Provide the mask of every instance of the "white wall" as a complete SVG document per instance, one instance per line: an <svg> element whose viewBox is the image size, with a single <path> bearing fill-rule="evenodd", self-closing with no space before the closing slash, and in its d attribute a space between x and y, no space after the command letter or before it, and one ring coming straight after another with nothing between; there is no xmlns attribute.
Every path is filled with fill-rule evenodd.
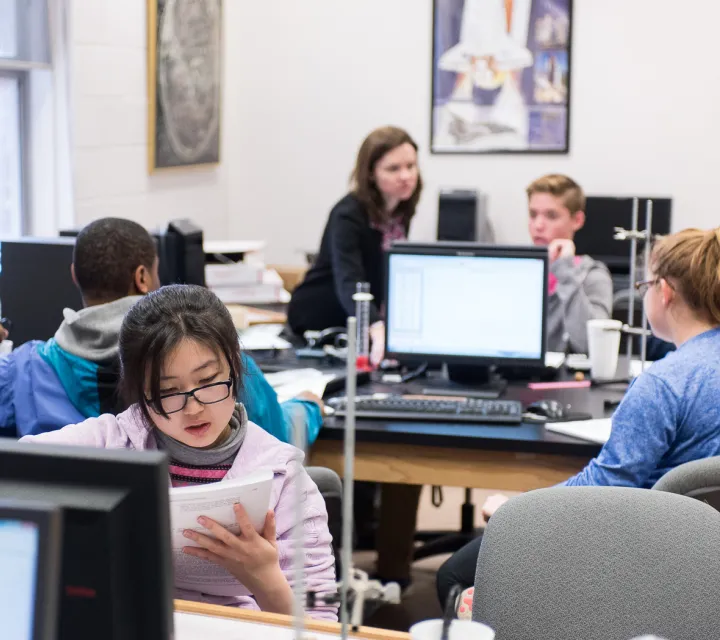
<svg viewBox="0 0 720 640"><path fill-rule="evenodd" d="M152 228L172 218L190 217L203 225L207 237L218 240L227 236L227 163L216 169L187 171L148 175L147 147L146 0L72 0L71 22L72 62L71 85L72 96L75 205L75 222L79 227L98 217L113 216L131 218Z"/></svg>
<svg viewBox="0 0 720 640"><path fill-rule="evenodd" d="M225 126L225 167L228 172L228 224L231 237L269 239L268 257L275 261L300 261L300 249L316 249L330 207L344 192L357 147L366 133L376 126L391 123L406 127L422 146L421 162L426 188L412 234L417 239L433 238L439 187L477 187L489 193L491 212L500 239L513 242L526 241L524 186L534 178L552 171L569 173L591 193L673 195L675 227L716 225L720 221L714 204L720 140L720 86L716 47L720 5L716 0L575 0L571 128L571 153L567 156L432 156L428 154L431 63L431 0L269 0L262 2L225 0L226 32L228 45Z"/></svg>

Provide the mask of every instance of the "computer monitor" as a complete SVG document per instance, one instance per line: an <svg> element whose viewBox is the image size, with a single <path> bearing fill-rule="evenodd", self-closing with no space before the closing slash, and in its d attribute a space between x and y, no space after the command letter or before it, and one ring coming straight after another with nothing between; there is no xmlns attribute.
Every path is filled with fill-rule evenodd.
<svg viewBox="0 0 720 640"><path fill-rule="evenodd" d="M494 232L488 216L488 199L486 194L474 190L444 189L439 192L438 204L437 241L452 241L475 242L487 244L495 244Z"/></svg>
<svg viewBox="0 0 720 640"><path fill-rule="evenodd" d="M388 358L460 365L496 365L543 366L545 358L548 256L545 248L493 246L464 243L445 243L427 244L397 243L392 246L387 256L386 350Z"/></svg>
<svg viewBox="0 0 720 640"><path fill-rule="evenodd" d="M156 451L99 450L0 440L0 499L41 501L59 508L63 515L59 639L88 640L170 640L172 629L172 600L173 578L170 539L168 466L165 455Z"/></svg>
<svg viewBox="0 0 720 640"><path fill-rule="evenodd" d="M169 222L167 228L161 232L155 234L160 262L160 277L162 284L191 284L205 286L205 255L203 247L203 230L189 219L180 219Z"/></svg>
<svg viewBox="0 0 720 640"><path fill-rule="evenodd" d="M576 234L574 239L578 255L587 255L606 264L613 273L627 275L630 271L630 242L614 240L615 227L632 229L633 197L588 196L586 204L586 223ZM638 230L645 230L646 201L653 200L652 234L663 235L670 233L672 215L672 199L665 197L640 197L638 209Z"/></svg>
<svg viewBox="0 0 720 640"><path fill-rule="evenodd" d="M0 637L16 640L56 640L60 558L61 532L61 513L56 506L30 501L0 501Z"/></svg>
<svg viewBox="0 0 720 640"><path fill-rule="evenodd" d="M63 319L63 308L82 309L82 298L72 279L71 268L73 258L74 238L36 238L28 237L0 241L0 303L1 315L10 319L13 323L11 339L16 347L30 340L47 340L53 337Z"/></svg>

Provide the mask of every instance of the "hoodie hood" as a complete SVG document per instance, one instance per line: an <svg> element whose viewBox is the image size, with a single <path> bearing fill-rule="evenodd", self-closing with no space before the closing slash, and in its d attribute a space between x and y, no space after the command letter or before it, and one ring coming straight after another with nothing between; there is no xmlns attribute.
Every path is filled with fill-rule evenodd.
<svg viewBox="0 0 720 640"><path fill-rule="evenodd" d="M71 355L93 362L105 362L116 357L118 352L119 333L124 317L129 310L142 297L138 296L129 296L112 302L85 308L79 311L64 309L64 320L55 334L55 341L59 347Z"/></svg>

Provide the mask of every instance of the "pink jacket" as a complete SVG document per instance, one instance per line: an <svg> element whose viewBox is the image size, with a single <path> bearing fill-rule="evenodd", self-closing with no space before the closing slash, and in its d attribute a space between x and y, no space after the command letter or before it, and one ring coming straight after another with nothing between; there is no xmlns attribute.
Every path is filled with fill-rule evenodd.
<svg viewBox="0 0 720 640"><path fill-rule="evenodd" d="M275 511L280 566L290 585L294 584L292 568L292 528L295 521L295 509L296 483L302 483L304 490L305 569L306 588L325 593L334 591L336 577L325 503L317 488L303 467L304 454L297 448L283 443L253 423L248 421L247 435L226 478L231 480L263 467L274 470L274 480L269 507ZM23 437L22 441L81 446L110 449L152 450L158 448L152 430L146 427L138 411L133 407L117 416L104 415L48 433ZM224 597L177 589L175 594L178 598L258 610L257 602L249 596ZM333 607L319 607L308 612L309 617L337 621L337 609ZM238 583L239 592L248 592Z"/></svg>

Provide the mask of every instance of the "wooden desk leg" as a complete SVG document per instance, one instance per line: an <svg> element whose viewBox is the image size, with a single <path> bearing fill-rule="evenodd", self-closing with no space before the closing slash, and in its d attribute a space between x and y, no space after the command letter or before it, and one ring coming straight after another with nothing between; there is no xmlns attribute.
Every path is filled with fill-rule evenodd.
<svg viewBox="0 0 720 640"><path fill-rule="evenodd" d="M409 580L413 554L417 515L422 486L416 485L387 483L381 485L381 495L378 526L376 538L377 560L377 574L384 579L404 581Z"/></svg>

